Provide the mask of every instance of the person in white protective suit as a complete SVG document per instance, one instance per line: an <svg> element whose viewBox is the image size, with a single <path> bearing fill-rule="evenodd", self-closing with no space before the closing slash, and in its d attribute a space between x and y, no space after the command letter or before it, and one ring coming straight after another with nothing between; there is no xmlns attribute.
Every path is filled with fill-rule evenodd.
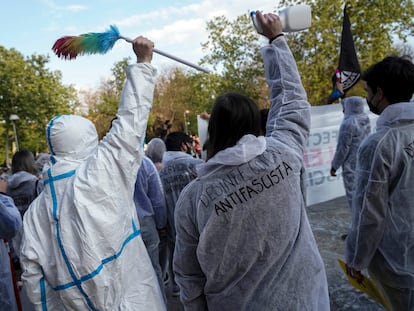
<svg viewBox="0 0 414 311"><path fill-rule="evenodd" d="M367 102L371 111L379 115L376 125L376 131L364 140L359 149L356 171L356 184L352 210L352 225L346 241L345 255L348 273L358 280L363 280L360 270L367 269L371 277L378 282L385 296L394 311L414 310L414 134L414 105L410 100L414 92L414 65L409 59L402 57L388 57L370 67L362 76L367 94Z"/></svg>
<svg viewBox="0 0 414 311"><path fill-rule="evenodd" d="M207 162L198 166L198 177L183 189L176 206L175 219L177 236L174 257L174 269L185 310L261 310L308 310L321 311L330 309L325 268L307 218L302 175L304 165L303 156L310 129L310 107L292 54L282 33L282 26L278 15L257 13L257 18L261 22L264 36L270 39L270 44L262 48L266 76L271 95L271 103L266 130L266 137L260 135L260 114L257 105L250 98L238 93L226 93L217 98L213 107L208 127Z"/></svg>
<svg viewBox="0 0 414 311"><path fill-rule="evenodd" d="M335 154L331 164L330 176L336 176L336 171L342 166L342 177L343 181L349 208L352 208L352 198L355 186L354 180L357 154L357 151L362 141L370 134L371 130L370 121L368 116L364 111L364 106L365 104L363 98L359 96L352 96L342 100L344 118L340 126Z"/></svg>
<svg viewBox="0 0 414 311"><path fill-rule="evenodd" d="M126 72L127 78L121 97L116 119L107 135L99 142L95 127L88 119L74 115L64 115L53 118L46 127L46 134L51 156L52 165L44 170L44 190L30 206L24 217L24 233L21 252L23 271L22 279L30 299L38 310L165 310L165 306L155 273L141 237L139 224L133 200L134 185L143 154L142 146L152 102L156 71L151 64L153 43L144 37L137 37L132 44L138 62L128 66Z"/></svg>

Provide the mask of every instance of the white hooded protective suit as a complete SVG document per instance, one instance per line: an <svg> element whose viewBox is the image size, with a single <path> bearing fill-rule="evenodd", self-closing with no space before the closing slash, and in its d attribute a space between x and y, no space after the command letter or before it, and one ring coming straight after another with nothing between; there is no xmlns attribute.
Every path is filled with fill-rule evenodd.
<svg viewBox="0 0 414 311"><path fill-rule="evenodd" d="M387 107L378 118L376 132L364 140L358 153L356 185L352 211L352 226L346 241L346 261L352 267L358 270L369 269L376 279L392 287L414 289L414 172L414 102L393 104Z"/></svg>
<svg viewBox="0 0 414 311"><path fill-rule="evenodd" d="M177 283L180 287L180 294L186 310L233 310L244 311L307 310L322 311L330 309L325 269L306 214L301 177L303 170L303 154L310 128L310 107L298 73L295 61L284 38L280 37L262 49L267 79L271 92L271 103L266 130L267 138L244 135L235 146L220 151L205 163L198 166L198 177L183 189L176 206L175 221L177 234L174 262Z"/></svg>
<svg viewBox="0 0 414 311"><path fill-rule="evenodd" d="M52 157L52 165L44 171L44 190L31 205L24 217L24 232L21 257L24 270L22 278L30 299L38 310L166 310L155 274L140 234L139 224L133 200L134 184L142 156L142 146L153 95L155 71L149 63L131 64L127 69L127 80L122 93L117 115L109 132L99 144L95 127L88 119L72 115L62 115L51 120L46 129L47 138Z"/></svg>
<svg viewBox="0 0 414 311"><path fill-rule="evenodd" d="M334 157L331 166L335 171L342 167L342 174L344 186L349 207L351 208L352 204L352 197L354 192L355 184L354 180L358 149L362 141L370 134L371 130L370 121L368 116L364 111L365 100L357 95L343 99L342 101L344 113L344 118L340 126L337 145Z"/></svg>

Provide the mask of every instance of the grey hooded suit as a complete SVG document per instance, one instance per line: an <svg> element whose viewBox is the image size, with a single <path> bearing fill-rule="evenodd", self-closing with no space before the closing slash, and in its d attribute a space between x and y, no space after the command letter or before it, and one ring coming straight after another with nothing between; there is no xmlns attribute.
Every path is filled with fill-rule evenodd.
<svg viewBox="0 0 414 311"><path fill-rule="evenodd" d="M352 198L355 186L355 182L354 180L358 149L362 141L370 134L371 130L370 121L368 116L364 111L365 100L361 97L357 96L346 98L342 101L343 104L344 118L340 126L337 145L334 157L331 166L335 171L340 167L342 167L342 176L346 194L348 205L351 209L352 203Z"/></svg>
<svg viewBox="0 0 414 311"><path fill-rule="evenodd" d="M248 135L243 136L236 145L219 152L205 163L198 166L198 177L183 190L176 205L175 218L177 237L174 259L174 268L185 310L318 310L329 310L327 282L323 263L307 218L301 182L301 172L303 168L303 154L310 128L310 108L291 52L284 38L280 37L262 49L267 80L271 91L271 105L267 126L267 137Z"/></svg>

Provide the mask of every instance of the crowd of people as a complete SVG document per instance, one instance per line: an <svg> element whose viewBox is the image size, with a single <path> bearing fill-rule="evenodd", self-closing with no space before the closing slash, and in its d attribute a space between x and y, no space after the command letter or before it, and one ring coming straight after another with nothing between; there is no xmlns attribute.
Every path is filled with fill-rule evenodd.
<svg viewBox="0 0 414 311"><path fill-rule="evenodd" d="M154 43L141 35L131 42L138 62L127 67L127 78L116 115L107 134L100 142L94 126L88 119L74 115L55 116L47 125L46 136L50 152L38 158L38 167L31 151L22 150L13 155L11 175L0 180L0 307L5 310L18 310L19 301L13 262L20 269L24 289L36 310L167 310L166 287L170 288L173 296L179 296L185 310L331 310L324 264L307 217L303 158L311 124L309 103L293 56L282 31L282 24L278 15L255 12L269 43L261 49L266 80L270 91L270 108L260 111L253 100L240 93L230 92L218 96L208 117L208 139L205 143L206 159L200 159L201 150L194 138L183 132L168 132L164 137L151 139L144 150L145 133L152 103L156 71L151 64ZM343 98L344 119L340 127L337 150L332 163L331 175L341 169L352 218L344 252L348 274L359 282L363 281L362 270L367 269L379 286L393 310L414 310L414 199L411 188L414 181L414 107L410 100L414 92L414 64L404 57L389 57L367 69L363 76L370 110L379 115L376 131L372 135L362 97Z"/></svg>

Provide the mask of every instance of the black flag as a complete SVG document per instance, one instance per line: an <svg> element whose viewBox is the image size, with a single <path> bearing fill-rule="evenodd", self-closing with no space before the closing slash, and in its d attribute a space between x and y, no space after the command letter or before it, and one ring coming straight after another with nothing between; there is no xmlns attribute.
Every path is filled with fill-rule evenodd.
<svg viewBox="0 0 414 311"><path fill-rule="evenodd" d="M359 64L357 56L355 49L354 42L350 26L351 26L345 5L344 10L343 23L339 64L338 68L341 74L341 82L344 93L351 88L359 81L361 73Z"/></svg>
<svg viewBox="0 0 414 311"><path fill-rule="evenodd" d="M350 26L351 26L345 5L344 10L342 33L340 53L339 60L339 64L332 78L333 87L333 91L327 100L329 105L338 99L345 97L345 93L359 81L361 73L357 56L354 45L354 42Z"/></svg>

